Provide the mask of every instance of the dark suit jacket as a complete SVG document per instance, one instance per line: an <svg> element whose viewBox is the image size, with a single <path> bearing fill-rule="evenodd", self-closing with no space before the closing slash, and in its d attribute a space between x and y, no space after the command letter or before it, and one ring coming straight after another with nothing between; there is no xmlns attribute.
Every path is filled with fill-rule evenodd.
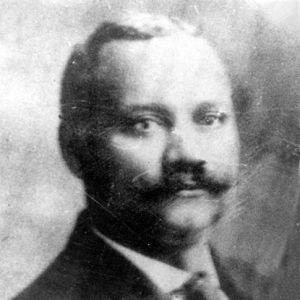
<svg viewBox="0 0 300 300"><path fill-rule="evenodd" d="M91 230L91 222L88 214L85 210L79 217L74 231L65 249L51 265L46 270L43 274L26 289L14 299L17 300L84 300L88 299L107 300L115 300L126 299L130 300L143 299L161 299L155 292L155 287L129 262L94 234ZM246 298L236 292L233 286L222 273L219 273L222 287L226 294L232 299L236 299L241 300Z"/></svg>

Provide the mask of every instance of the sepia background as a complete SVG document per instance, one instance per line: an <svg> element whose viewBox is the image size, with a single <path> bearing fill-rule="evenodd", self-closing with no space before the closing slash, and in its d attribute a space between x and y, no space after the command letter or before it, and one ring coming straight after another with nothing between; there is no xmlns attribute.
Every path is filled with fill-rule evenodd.
<svg viewBox="0 0 300 300"><path fill-rule="evenodd" d="M199 0L140 0L120 1L114 0L0 0L0 168L0 299L9 299L34 279L49 263L63 247L75 221L76 215L84 206L82 183L68 171L61 157L57 140L57 130L59 122L59 101L60 81L64 66L74 44L83 41L104 18L110 18L124 10L131 9L142 11L165 13L173 16L177 16L197 26L203 24L210 29L210 35L218 35L220 43L226 48L233 65L237 72L243 74L253 39L256 33L257 14L262 14L270 24L283 30L287 45L293 44L299 38L300 12L300 2L296 0L269 1ZM289 203L277 198L270 208L270 202L262 203L257 207L250 205L243 223L239 220L230 225L231 236L226 236L222 239L224 255L236 255L246 262L252 264L264 275L268 276L276 271L283 254L287 240L296 222L297 188L290 190ZM287 180L287 184L297 180L297 170L293 177ZM297 284L299 278L291 271L290 275ZM294 78L294 84L299 84L299 78ZM292 299L287 296L281 299ZM288 67L295 63L289 62Z"/></svg>

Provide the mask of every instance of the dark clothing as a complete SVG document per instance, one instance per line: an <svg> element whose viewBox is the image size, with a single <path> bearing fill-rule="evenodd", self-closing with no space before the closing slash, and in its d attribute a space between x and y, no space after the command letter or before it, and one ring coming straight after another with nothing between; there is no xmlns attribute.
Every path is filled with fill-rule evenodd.
<svg viewBox="0 0 300 300"><path fill-rule="evenodd" d="M94 234L91 229L91 221L86 210L79 217L74 231L65 249L51 265L47 268L45 272L26 289L14 299L19 300L84 300L88 299L107 300L115 300L126 299L130 300L145 299L162 299L158 295L153 285L133 265ZM230 299L236 299L241 300L245 298L237 294L229 282L223 274L219 274L222 288Z"/></svg>

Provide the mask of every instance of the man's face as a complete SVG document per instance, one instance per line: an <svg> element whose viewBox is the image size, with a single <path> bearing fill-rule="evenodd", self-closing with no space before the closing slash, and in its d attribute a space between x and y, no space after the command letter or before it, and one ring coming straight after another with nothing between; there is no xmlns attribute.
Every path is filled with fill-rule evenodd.
<svg viewBox="0 0 300 300"><path fill-rule="evenodd" d="M171 243L173 232L198 233L211 224L223 213L225 195L234 181L238 168L239 144L229 82L221 64L214 51L203 39L179 35L171 37L155 38L149 41L112 42L104 46L99 55L102 64L99 70L99 80L104 80L116 88L120 96L114 106L113 119L108 127L99 129L99 134L102 145L106 150L102 161L110 161L110 169L104 172L110 172L114 181L110 193L110 198L106 200L107 209L127 223L145 232L155 232L155 226L165 229L159 238ZM103 115L99 119L108 117Z"/></svg>

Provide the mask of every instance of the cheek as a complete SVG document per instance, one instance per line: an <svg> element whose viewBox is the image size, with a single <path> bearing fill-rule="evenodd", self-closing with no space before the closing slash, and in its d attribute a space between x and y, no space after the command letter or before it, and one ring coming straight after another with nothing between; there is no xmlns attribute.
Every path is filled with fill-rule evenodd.
<svg viewBox="0 0 300 300"><path fill-rule="evenodd" d="M112 152L119 169L127 179L132 180L134 178L141 177L149 181L158 181L161 175L161 163L165 148L165 138L152 138L134 137L136 138L120 135L116 135L112 137L110 144Z"/></svg>
<svg viewBox="0 0 300 300"><path fill-rule="evenodd" d="M239 161L240 157L240 148L239 137L236 125L235 123L228 131L227 138L223 138L224 152L224 157L234 168L238 168Z"/></svg>
<svg viewBox="0 0 300 300"><path fill-rule="evenodd" d="M234 164L238 162L239 158L239 143L237 135L236 135L231 132L228 134L219 136L217 139L218 141L218 147L217 145L214 147L215 151L214 150L215 155L225 162L229 163L230 164Z"/></svg>
<svg viewBox="0 0 300 300"><path fill-rule="evenodd" d="M233 175L236 175L238 171L240 150L239 139L236 128L229 127L226 131L222 131L218 132L213 136L209 138L208 144L210 145L208 153L208 166L214 167L219 170L219 172L229 173Z"/></svg>

